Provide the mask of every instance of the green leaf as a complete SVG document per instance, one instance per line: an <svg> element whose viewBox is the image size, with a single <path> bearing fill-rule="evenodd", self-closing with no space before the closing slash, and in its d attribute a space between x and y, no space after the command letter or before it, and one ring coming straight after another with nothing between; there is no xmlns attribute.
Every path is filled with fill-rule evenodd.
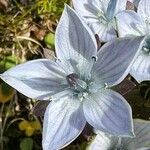
<svg viewBox="0 0 150 150"><path fill-rule="evenodd" d="M15 90L6 83L2 81L0 81L1 82L0 85L0 103L4 103L10 101L8 100L12 100L11 99L14 95L15 94Z"/></svg>
<svg viewBox="0 0 150 150"><path fill-rule="evenodd" d="M25 138L21 141L20 146L20 150L32 150L33 148L33 139L31 138Z"/></svg>
<svg viewBox="0 0 150 150"><path fill-rule="evenodd" d="M7 132L5 132L8 137L12 140L15 139L19 139L20 135L21 135L21 131L19 130L18 129L15 123L14 123L5 131ZM6 108L5 114L6 112L6 111L9 109Z"/></svg>
<svg viewBox="0 0 150 150"><path fill-rule="evenodd" d="M13 88L8 85L7 83L3 82L0 84L1 88L0 86L1 91L0 89L1 92L0 93L6 96L13 94L11 93L14 92Z"/></svg>
<svg viewBox="0 0 150 150"><path fill-rule="evenodd" d="M86 143L88 142L83 142L80 146L80 150L85 150L86 149L88 144Z"/></svg>
<svg viewBox="0 0 150 150"><path fill-rule="evenodd" d="M13 67L20 62L19 58L15 57L17 56L12 55L11 56L7 56L2 60L0 60L0 73L2 73L7 70L11 68L12 67Z"/></svg>
<svg viewBox="0 0 150 150"><path fill-rule="evenodd" d="M54 48L54 43L55 35L53 33L49 33L45 35L47 36L44 37L44 41L47 46L47 47L51 49L52 48Z"/></svg>

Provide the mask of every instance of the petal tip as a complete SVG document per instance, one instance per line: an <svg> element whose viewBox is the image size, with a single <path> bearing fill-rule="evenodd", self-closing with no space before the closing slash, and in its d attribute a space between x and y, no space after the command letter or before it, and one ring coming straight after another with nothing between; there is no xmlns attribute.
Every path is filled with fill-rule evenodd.
<svg viewBox="0 0 150 150"><path fill-rule="evenodd" d="M65 2L64 6L64 10L71 9L71 7L67 4Z"/></svg>
<svg viewBox="0 0 150 150"><path fill-rule="evenodd" d="M120 135L120 136L132 138L135 138L136 136L133 130L133 127L132 129L128 131L125 133L123 134L125 135Z"/></svg>
<svg viewBox="0 0 150 150"><path fill-rule="evenodd" d="M136 136L134 132L135 131L131 131L129 134L129 137L133 138L137 137Z"/></svg>

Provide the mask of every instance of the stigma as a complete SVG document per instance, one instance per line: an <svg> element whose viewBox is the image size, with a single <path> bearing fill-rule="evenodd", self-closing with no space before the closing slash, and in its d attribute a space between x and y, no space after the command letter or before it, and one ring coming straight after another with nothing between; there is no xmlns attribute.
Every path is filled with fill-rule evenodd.
<svg viewBox="0 0 150 150"><path fill-rule="evenodd" d="M86 91L86 90L88 86L86 82L78 78L80 77L76 74L74 73L71 74L69 74L66 78L67 81L70 87L74 90L78 92L82 92Z"/></svg>

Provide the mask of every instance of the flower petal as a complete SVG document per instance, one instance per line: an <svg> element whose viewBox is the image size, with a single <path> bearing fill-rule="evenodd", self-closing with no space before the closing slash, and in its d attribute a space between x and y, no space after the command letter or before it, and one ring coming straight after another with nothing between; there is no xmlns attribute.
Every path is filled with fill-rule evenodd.
<svg viewBox="0 0 150 150"><path fill-rule="evenodd" d="M107 12L106 15L109 20L113 19L114 16L118 13L126 9L126 6L127 0L110 0L107 8Z"/></svg>
<svg viewBox="0 0 150 150"><path fill-rule="evenodd" d="M97 17L98 13L101 12L105 13L107 10L108 5L109 1L109 0L102 1L98 0L79 0L81 1L77 0L71 0L73 1L73 5L75 9L80 16L84 17L87 22L90 23L90 18Z"/></svg>
<svg viewBox="0 0 150 150"><path fill-rule="evenodd" d="M115 11L115 15L116 14L126 9L126 6L127 0L117 0Z"/></svg>
<svg viewBox="0 0 150 150"><path fill-rule="evenodd" d="M118 143L119 138L116 136L112 136L100 131L99 130L96 136L92 142L87 149L88 150L113 150L117 147L116 146Z"/></svg>
<svg viewBox="0 0 150 150"><path fill-rule="evenodd" d="M150 18L149 16L150 12L150 4L149 0L140 0L138 7L138 8L137 12L143 21L144 21L148 20L149 22Z"/></svg>
<svg viewBox="0 0 150 150"><path fill-rule="evenodd" d="M87 100L86 98L83 104L83 109L87 122L93 126L95 128L104 132L109 133L114 135L131 136L133 135L133 131L132 116L131 109L129 105L123 97L119 94L111 90L103 90L91 95Z"/></svg>
<svg viewBox="0 0 150 150"><path fill-rule="evenodd" d="M134 147L136 150L140 148L143 148L143 149L140 150L144 150L144 148L145 146L145 150L146 150L146 146L147 148L149 147L150 149L150 121L146 121L139 119L134 119L134 124L135 136L137 137L133 138L122 138L122 143L124 147L122 148L129 149L130 149Z"/></svg>
<svg viewBox="0 0 150 150"><path fill-rule="evenodd" d="M96 22L91 25L89 25L91 29L94 33L98 34L99 37L102 42L106 42L111 40L117 38L117 34L114 28L110 25L108 26L109 25L100 24L100 22L98 21Z"/></svg>
<svg viewBox="0 0 150 150"><path fill-rule="evenodd" d="M104 30L103 30L99 28L99 30L98 34L100 38L103 42L107 42L112 40L113 39L117 38L117 33L115 29L110 25L111 26L105 26ZM99 33L102 32L101 34Z"/></svg>
<svg viewBox="0 0 150 150"><path fill-rule="evenodd" d="M134 122L134 128L136 137L135 139L137 140L136 147L137 148L147 147L147 145L150 149L150 121L146 121L138 119L135 119Z"/></svg>
<svg viewBox="0 0 150 150"><path fill-rule="evenodd" d="M143 81L150 80L150 56L148 56L145 54L141 53L137 58L134 63L132 67L130 72L131 74L139 83Z"/></svg>
<svg viewBox="0 0 150 150"><path fill-rule="evenodd" d="M92 75L94 80L96 80L95 83L96 87L99 84L106 84L109 86L111 86L119 84L127 75L128 74L135 59L138 55L140 50L143 45L144 39L143 37L137 37L133 38L120 38L110 42L106 43L99 51L98 55L98 59L96 63L94 65L92 71Z"/></svg>
<svg viewBox="0 0 150 150"><path fill-rule="evenodd" d="M94 33L94 34L98 34L100 38L100 40L104 42L109 41L112 39L117 37L117 36L115 29L111 26L113 25L108 25L109 20L107 20L106 15L107 8L109 1L109 0L102 1L90 0L81 0L80 2L77 0L73 0L73 4L75 9L78 13L81 17L82 16L89 26Z"/></svg>
<svg viewBox="0 0 150 150"><path fill-rule="evenodd" d="M76 138L78 137L78 136L82 131L86 123L86 121L83 114L82 106L78 100L74 98L67 96L57 101L54 101L50 103L46 110L45 116L44 116L43 135L43 143L42 141L43 146L43 150L53 150L60 149L64 147L70 143Z"/></svg>
<svg viewBox="0 0 150 150"><path fill-rule="evenodd" d="M97 52L97 46L95 38L92 32L88 26L82 21L73 9L68 6L66 6L56 30L56 52L57 56L60 60L66 64L66 69L69 69L69 66L70 66L70 73L74 72L74 70L76 67L78 71L79 69L79 73L84 74L85 70L85 67L86 69L88 64L90 67L92 60L92 56L96 56ZM68 61L70 65L67 63Z"/></svg>
<svg viewBox="0 0 150 150"><path fill-rule="evenodd" d="M1 75L1 79L3 80L11 86L23 94L31 98L34 98L42 100L49 100L52 95L63 91L68 87L67 82L65 76L66 76L65 72L61 69L59 65L54 62L51 61L46 59L38 59L40 60L36 60L30 61L26 63L18 65L15 67L5 72Z"/></svg>
<svg viewBox="0 0 150 150"><path fill-rule="evenodd" d="M117 24L119 37L132 36L136 36L145 35L145 23L143 22L142 21L138 14L136 12L128 10L124 11L123 11L116 15Z"/></svg>

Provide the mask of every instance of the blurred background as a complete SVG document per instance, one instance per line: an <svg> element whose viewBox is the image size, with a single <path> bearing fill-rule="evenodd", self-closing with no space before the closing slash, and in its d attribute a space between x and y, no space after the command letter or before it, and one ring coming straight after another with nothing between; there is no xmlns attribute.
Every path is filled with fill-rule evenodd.
<svg viewBox="0 0 150 150"><path fill-rule="evenodd" d="M55 52L54 41L54 34L60 17L64 7L64 3L71 5L71 0L0 0L0 74L12 67L18 64L31 60L35 59L42 58L54 59ZM33 99L30 99L19 93L2 81L0 79L0 150L42 150L41 143L42 138L41 134L42 130L42 122L43 116L45 109L49 102L39 102ZM150 82L144 82L139 85L134 86L134 88L124 95L130 104L133 110L133 118L141 118L149 121L150 113ZM88 125L87 127L77 140L75 140L72 144L68 146L65 150L84 150L92 138L92 134ZM128 80L133 81L132 77L128 77Z"/></svg>

